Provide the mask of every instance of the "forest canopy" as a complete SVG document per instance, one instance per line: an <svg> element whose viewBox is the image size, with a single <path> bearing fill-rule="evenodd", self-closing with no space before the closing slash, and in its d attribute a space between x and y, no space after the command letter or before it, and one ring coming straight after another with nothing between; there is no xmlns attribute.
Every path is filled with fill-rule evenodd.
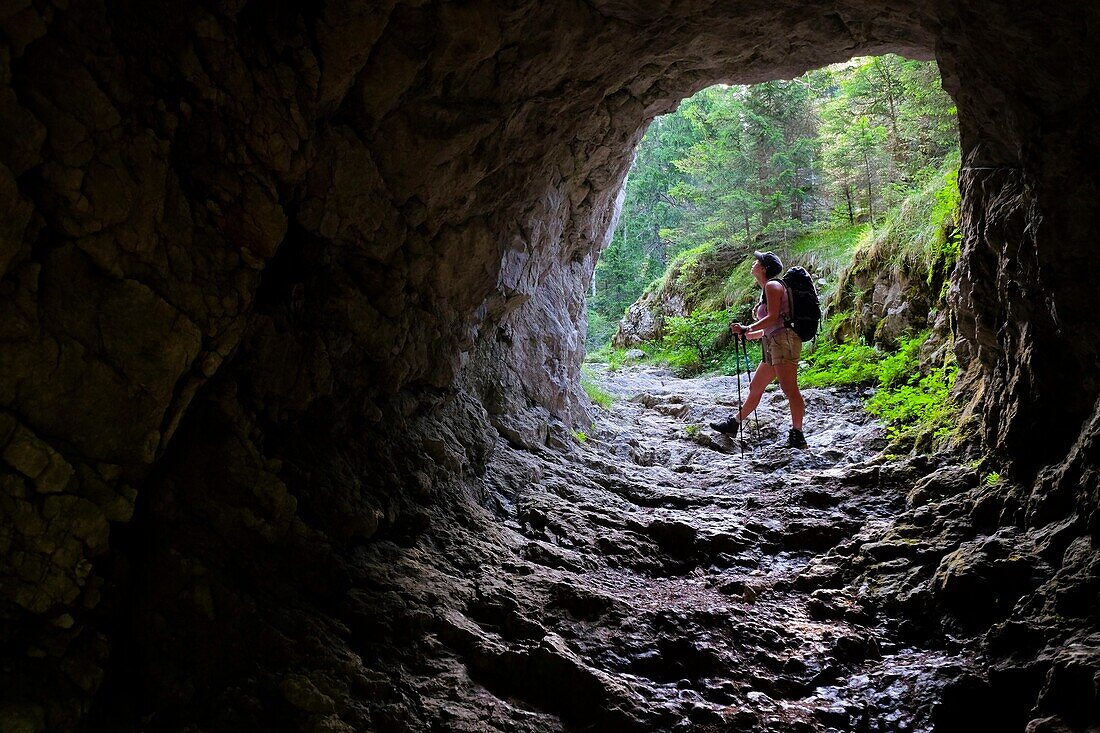
<svg viewBox="0 0 1100 733"><path fill-rule="evenodd" d="M683 101L674 113L654 119L637 149L635 162L627 178L623 212L613 238L597 265L588 308L590 348L606 345L625 309L681 255L733 243L752 249L770 249L807 233L865 224L873 228L882 222L887 212L937 177L958 150L956 110L952 99L942 90L937 64L889 56L857 59L810 72L798 78L747 86L712 86Z"/></svg>

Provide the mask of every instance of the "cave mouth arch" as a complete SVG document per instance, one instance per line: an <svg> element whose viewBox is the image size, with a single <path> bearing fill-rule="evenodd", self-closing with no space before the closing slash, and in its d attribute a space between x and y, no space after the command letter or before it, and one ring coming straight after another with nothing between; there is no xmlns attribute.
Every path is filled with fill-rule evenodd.
<svg viewBox="0 0 1100 733"><path fill-rule="evenodd" d="M771 79L796 77L807 71L857 56L897 53L908 58L930 60L935 40L927 18L902 14L876 17L873 32L856 20L846 23L841 14L827 13L813 20L780 12L760 23L732 8L726 13L703 12L664 36L648 37L647 32L661 33L663 9L642 10L634 4L601 6L601 23L636 25L622 46L591 48L598 58L614 58L618 63L591 61L599 77L569 85L564 109L546 110L547 98L535 96L538 144L532 139L517 141L507 149L523 151L524 160L541 154L534 166L542 174L508 186L515 197L538 203L514 205L529 209L516 217L519 234L506 244L496 293L490 295L488 313L504 313L502 334L513 333L512 321L527 321L521 329L552 335L560 322L580 323L584 298L597 258L612 234L620 202L616 202L637 145L651 121L702 89L717 84L749 84ZM466 375L484 395L517 395L519 399L488 399L496 427L515 433L514 415L530 408L580 426L586 418L578 387L582 341L575 333L527 340L482 339ZM533 255L544 245L551 251L540 267ZM764 27L775 30L775 46L769 45ZM529 300L530 308L508 303ZM574 41L583 48L592 39Z"/></svg>
<svg viewBox="0 0 1100 733"><path fill-rule="evenodd" d="M546 446L551 421L580 419L578 322L587 274L606 231L615 193L644 122L707 83L787 76L856 54L935 55L959 107L964 162L964 277L953 293L978 439L1030 476L1065 458L991 521L1025 524L1094 513L1100 499L1089 457L1096 454L1097 325L1088 321L1095 293L1074 273L1097 269L1097 166L1081 174L1080 159L1096 151L1095 56L1086 33L1100 22L1097 7L1013 7L989 0L915 2L901 7L851 0L824 7L793 1L736 4L606 1L512 4L347 1L315 8L235 2L161 7L136 3L31 4L2 14L0 189L10 213L0 245L2 490L13 517L12 552L4 552L5 688L16 703L3 709L27 729L77 730L106 673L148 692L165 728L196 721L214 728L342 725L330 716L356 716L355 695L379 695L378 721L424 704L363 657L396 659L427 633L466 644L472 627L444 613L450 587L417 583L416 544L429 528L445 561L476 567L476 547L509 543L492 523L461 530L480 511L496 447ZM539 648L585 695L601 692L552 638ZM506 600L481 612L484 624L507 626ZM377 574L397 580L407 595L379 592ZM1060 531L1050 553L1082 538ZM341 682L317 686L326 666ZM1081 387L1061 400L1066 379Z"/></svg>
<svg viewBox="0 0 1100 733"><path fill-rule="evenodd" d="M683 27L620 55L620 47L596 51L628 62L598 66L604 73L584 87L572 86L565 109L537 127L540 136L567 160L561 167L543 157L549 175L534 182L553 185L532 195L541 205L557 201L558 210L537 209L536 221L561 222L562 229L521 229L520 239L505 254L500 280L504 294L530 292L530 286L508 277L511 272L538 280L528 263L538 234L560 241L563 263L592 258L591 243L602 246L613 207L613 195L626 172L627 160L648 121L706 85L792 76L825 63L888 52L918 59L937 58L946 88L958 105L963 162L961 183L965 256L951 297L963 343L958 355L965 368L964 386L997 384L975 396L964 419L987 449L1014 455L1026 473L1065 455L1093 406L1097 392L1088 364L1095 361L1088 346L1053 345L1044 328L1065 332L1071 319L1075 328L1085 328L1075 296L1050 294L1064 306L1033 307L999 294L996 283L1015 279L1015 257L1028 253L1020 292L1029 292L1024 301L1042 300L1038 262L1031 252L1038 244L1011 245L1039 212L1022 197L992 220L984 215L990 198L1043 188L1028 176L1040 174L1031 147L1041 124L1036 116L995 110L985 90L1006 104L1013 86L1022 98L1050 97L1050 84L1024 69L996 75L978 55L1000 43L993 28L988 37L973 34L965 8L958 15L939 7L896 17L862 18L860 12L793 21L781 12L764 24L747 21L731 31L712 13L690 32ZM486 362L500 365L514 359L523 370L542 362L550 382L540 387L510 376L507 368L496 371L495 380L566 420L583 420L567 384L576 384L576 368L560 362L576 361L576 342L568 340L552 348L513 356L498 350ZM1068 353L1067 375L1084 386L1082 399L1059 405L1036 397L1027 385L1057 382L1059 366L1041 354L1056 347ZM1042 15L989 10L992 25L1049 27L1053 20ZM795 28L774 49L758 42L762 27ZM551 274L546 281L558 292L564 292L570 319L576 320L578 298ZM1029 431L1041 424L1052 439L1029 456ZM1012 312L1036 324L1025 332L1005 333ZM640 24L643 17L614 4L607 13L614 18ZM1053 103L1067 114L1072 104L1088 107L1079 91L1071 99ZM991 252L987 231L1008 228L994 236L1003 251ZM1054 264L1041 278L1044 282L1063 266ZM1079 133L1070 133L1076 144L1089 146ZM1062 209L1067 202L1052 200L1043 205ZM1009 395L1007 404L991 395ZM511 190L524 197L522 186ZM965 26L969 35L955 32Z"/></svg>

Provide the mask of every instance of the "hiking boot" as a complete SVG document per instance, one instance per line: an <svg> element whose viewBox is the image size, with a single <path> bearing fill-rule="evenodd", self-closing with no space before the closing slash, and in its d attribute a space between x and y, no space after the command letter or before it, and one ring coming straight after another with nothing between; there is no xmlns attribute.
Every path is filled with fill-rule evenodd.
<svg viewBox="0 0 1100 733"><path fill-rule="evenodd" d="M709 423L709 426L715 431L732 436L736 435L740 427L740 423L737 419L735 414L731 414L723 421Z"/></svg>
<svg viewBox="0 0 1100 733"><path fill-rule="evenodd" d="M807 442L802 431L793 428L789 430L787 443L787 447L803 449L807 448Z"/></svg>

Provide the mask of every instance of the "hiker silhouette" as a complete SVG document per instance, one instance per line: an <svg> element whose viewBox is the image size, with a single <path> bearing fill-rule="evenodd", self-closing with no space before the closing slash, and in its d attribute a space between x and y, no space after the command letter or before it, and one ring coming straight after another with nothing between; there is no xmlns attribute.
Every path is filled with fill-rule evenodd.
<svg viewBox="0 0 1100 733"><path fill-rule="evenodd" d="M724 421L710 423L711 429L733 436L740 432L741 424L757 407L767 385L776 380L787 399L790 409L792 426L788 433L787 447L804 448L808 445L802 431L805 412L805 403L798 386L797 371L803 342L793 327L791 296L785 283L777 278L783 270L782 260L774 253L755 251L751 273L761 287L761 297L754 311L755 321L747 325L731 321L729 328L736 338L761 341L762 359L749 383L748 395L738 412L730 414Z"/></svg>

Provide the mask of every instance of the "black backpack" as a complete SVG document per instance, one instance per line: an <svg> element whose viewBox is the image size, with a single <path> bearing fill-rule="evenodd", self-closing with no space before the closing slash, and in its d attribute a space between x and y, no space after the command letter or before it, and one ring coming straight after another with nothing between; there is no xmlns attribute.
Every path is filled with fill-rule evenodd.
<svg viewBox="0 0 1100 733"><path fill-rule="evenodd" d="M787 289L791 313L789 319L785 319L784 325L794 330L802 341L808 341L816 337L821 317L820 303L813 281L808 272L799 265L788 269L783 278L774 278L784 284Z"/></svg>

